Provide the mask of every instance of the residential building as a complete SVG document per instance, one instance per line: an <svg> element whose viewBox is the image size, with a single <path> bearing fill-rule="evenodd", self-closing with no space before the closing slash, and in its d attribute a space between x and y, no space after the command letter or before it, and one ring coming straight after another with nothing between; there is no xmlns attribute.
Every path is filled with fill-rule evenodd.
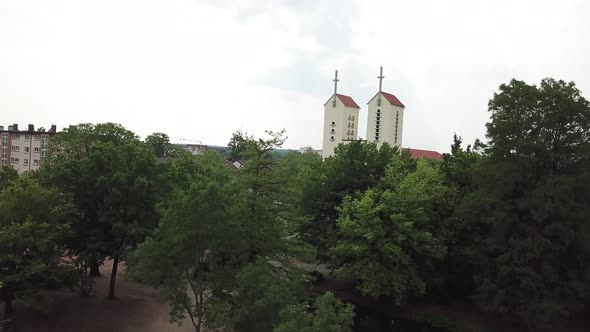
<svg viewBox="0 0 590 332"><path fill-rule="evenodd" d="M18 124L14 124L7 127L0 126L0 136L1 150L0 161L2 166L6 166L14 168L20 173L36 170L40 167L47 155L49 142L56 132L56 126L52 125L50 131L41 130L35 131L34 125L29 124L26 130L19 130Z"/></svg>

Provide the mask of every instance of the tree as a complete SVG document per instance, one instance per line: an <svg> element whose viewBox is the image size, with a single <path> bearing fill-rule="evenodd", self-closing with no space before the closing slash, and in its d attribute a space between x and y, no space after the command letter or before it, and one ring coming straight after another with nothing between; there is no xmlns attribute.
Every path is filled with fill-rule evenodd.
<svg viewBox="0 0 590 332"><path fill-rule="evenodd" d="M301 275L294 274L291 270L286 274L282 266L260 259L243 267L235 277L231 296L216 299L209 310L212 327L238 332L259 331L273 331L274 327L278 325L281 319L281 311L300 302L303 294Z"/></svg>
<svg viewBox="0 0 590 332"><path fill-rule="evenodd" d="M525 322L531 330L540 324L564 320L570 313L579 312L589 297L590 274L586 262L590 260L590 249L587 240L590 235L590 222L587 217L590 213L589 163L590 157L590 105L573 83L544 79L538 87L515 80L502 85L489 104L492 119L487 125L488 146L486 151L488 155L475 170L474 193L465 200L460 214L473 230L473 243L464 250L474 266L479 302L484 308Z"/></svg>
<svg viewBox="0 0 590 332"><path fill-rule="evenodd" d="M5 166L1 166L0 169L0 190L1 190L7 187L13 183L14 181L18 179L18 172L16 169L9 167Z"/></svg>
<svg viewBox="0 0 590 332"><path fill-rule="evenodd" d="M424 294L434 272L434 266L445 257L446 248L440 236L440 222L448 213L448 207L454 195L453 189L446 186L443 174L433 161L422 159L417 162L415 169L407 168L399 155L393 161L382 184L377 188L368 190L358 198L346 197L341 205L338 223L338 239L331 251L335 259L339 260L345 271L359 279L359 289L365 294L375 296L388 295L399 303L412 296Z"/></svg>
<svg viewBox="0 0 590 332"><path fill-rule="evenodd" d="M153 133L145 138L144 142L149 148L157 158L162 158L169 157L170 153L174 151L174 146L170 142L168 135L163 133Z"/></svg>
<svg viewBox="0 0 590 332"><path fill-rule="evenodd" d="M238 170L236 179L233 199L235 203L232 207L234 215L239 219L245 235L249 240L249 261L254 263L260 256L279 261L284 261L290 259L288 255L287 234L287 215L291 207L286 191L288 181L281 169L279 161L271 156L271 151L281 147L286 139L284 130L279 132L267 131L268 138L252 138L247 135L237 140L243 141L244 150L240 153L245 160L244 166Z"/></svg>
<svg viewBox="0 0 590 332"><path fill-rule="evenodd" d="M67 222L75 212L72 205L65 196L52 189L46 189L26 174L0 191L0 300L5 303L4 317L8 318L13 315L12 301L18 298L30 299L38 294L39 290L50 287L69 286L72 280L69 267L62 258L64 239L69 236L70 229Z"/></svg>
<svg viewBox="0 0 590 332"><path fill-rule="evenodd" d="M280 324L272 331L277 332L353 332L352 327L354 323L354 306L350 304L345 304L336 298L333 293L328 292L323 295L315 299L312 308L307 308L306 304L301 304L290 306L282 310Z"/></svg>
<svg viewBox="0 0 590 332"><path fill-rule="evenodd" d="M227 193L225 188L229 179L222 159L213 160L204 158L199 164L200 174L193 174L189 188L176 190L170 201L165 206L160 224L153 235L140 245L130 258L129 267L132 275L139 281L158 288L163 296L171 305L171 322L181 323L184 317L190 317L196 331L200 332L206 319L205 312L211 293L223 291L226 280L232 276L232 264L239 264L231 260L240 255L239 239L229 214Z"/></svg>
<svg viewBox="0 0 590 332"><path fill-rule="evenodd" d="M384 144L379 150L375 144L358 141L352 141L348 144L341 144L336 148L334 156L327 158L321 168L321 172L314 177L314 182L304 191L304 211L309 217L309 222L301 226L301 236L308 242L317 247L320 255L325 258L327 254L327 250L335 240L336 228L336 223L338 219L338 207L342 202L345 196L352 196L359 195L368 189L377 185L385 173L387 167L394 156L398 154L397 148Z"/></svg>
<svg viewBox="0 0 590 332"><path fill-rule="evenodd" d="M98 125L84 124L71 127L58 134L52 141L52 148L46 170L51 182L57 186L64 192L72 195L74 203L81 214L79 221L73 226L76 237L69 242L69 250L72 257L76 257L81 273L81 280L89 280L88 269L106 257L111 257L113 261L110 281L109 298L115 299L115 283L119 260L124 260L128 249L141 242L157 224L155 209L156 192L154 186L156 168L154 155L133 133L116 124L107 123ZM82 293L86 294L89 290L82 287Z"/></svg>
<svg viewBox="0 0 590 332"><path fill-rule="evenodd" d="M228 144L229 152L229 159L233 162L244 158L243 153L250 148L255 141L254 137L242 131L237 131L232 134L232 138L230 140Z"/></svg>
<svg viewBox="0 0 590 332"><path fill-rule="evenodd" d="M442 220L441 235L448 250L446 258L437 269L437 275L441 276L440 281L434 288L429 290L430 295L437 295L439 299L449 300L453 301L473 295L474 288L473 277L474 273L473 268L465 254L465 248L473 244L473 235L475 231L456 211L465 197L473 192L474 180L474 171L479 165L483 158L483 144L477 139L473 146L469 145L465 148L462 147L462 138L454 134L450 154L444 153L441 169L445 176L448 185L455 189L457 194L454 201L450 203L451 212L449 217Z"/></svg>

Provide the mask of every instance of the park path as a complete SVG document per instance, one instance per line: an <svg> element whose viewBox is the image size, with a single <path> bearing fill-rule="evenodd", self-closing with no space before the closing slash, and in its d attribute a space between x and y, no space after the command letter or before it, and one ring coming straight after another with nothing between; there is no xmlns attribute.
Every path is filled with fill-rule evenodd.
<svg viewBox="0 0 590 332"><path fill-rule="evenodd" d="M96 277L95 294L87 298L82 298L77 294L67 290L50 293L48 297L49 304L43 312L21 306L17 306L17 323L19 332L37 332L41 331L54 332L177 332L193 332L194 328L188 319L184 321L182 326L173 325L168 322L169 306L160 300L156 290L139 285L125 277L125 265L120 263L116 289L117 300L111 301L107 300L109 278L112 265L112 261L108 261L101 267L102 277Z"/></svg>

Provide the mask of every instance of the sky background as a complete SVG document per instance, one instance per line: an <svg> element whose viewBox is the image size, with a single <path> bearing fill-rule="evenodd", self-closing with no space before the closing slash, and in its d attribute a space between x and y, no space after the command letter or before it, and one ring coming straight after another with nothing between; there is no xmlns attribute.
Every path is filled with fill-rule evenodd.
<svg viewBox="0 0 590 332"><path fill-rule="evenodd" d="M287 148L310 146L321 150L323 119L323 104L332 95L334 70L339 69L339 92L353 97L361 107L359 132L363 138L366 134L367 102L377 92L379 67L384 66L383 90L395 94L406 106L403 134L403 147L449 151L453 133L459 133L467 143L485 136L485 124L488 120L487 103L500 84L516 78L535 84L547 76L576 82L586 98L590 98L590 1L501 0L477 1L274 0L58 1L0 0L0 125L10 124L63 127L82 122L118 122L143 137L152 132L164 132L174 139L198 140L211 145L226 145L233 131L240 129L261 136L265 130L287 129Z"/></svg>

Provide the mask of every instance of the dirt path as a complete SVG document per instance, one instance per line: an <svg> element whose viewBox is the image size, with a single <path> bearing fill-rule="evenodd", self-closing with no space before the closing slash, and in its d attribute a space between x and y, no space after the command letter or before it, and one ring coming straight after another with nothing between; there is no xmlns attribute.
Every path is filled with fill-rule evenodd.
<svg viewBox="0 0 590 332"><path fill-rule="evenodd" d="M95 294L87 299L69 291L52 292L49 297L50 302L44 312L20 306L17 307L17 323L19 332L37 332L41 331L54 332L160 332L168 331L177 332L193 332L194 328L188 319L183 322L183 326L171 325L168 321L169 305L160 301L156 290L138 285L125 277L124 264L120 264L116 288L117 300L111 301L107 299L108 289L111 267L111 262L107 261L101 268L102 276L96 278Z"/></svg>

